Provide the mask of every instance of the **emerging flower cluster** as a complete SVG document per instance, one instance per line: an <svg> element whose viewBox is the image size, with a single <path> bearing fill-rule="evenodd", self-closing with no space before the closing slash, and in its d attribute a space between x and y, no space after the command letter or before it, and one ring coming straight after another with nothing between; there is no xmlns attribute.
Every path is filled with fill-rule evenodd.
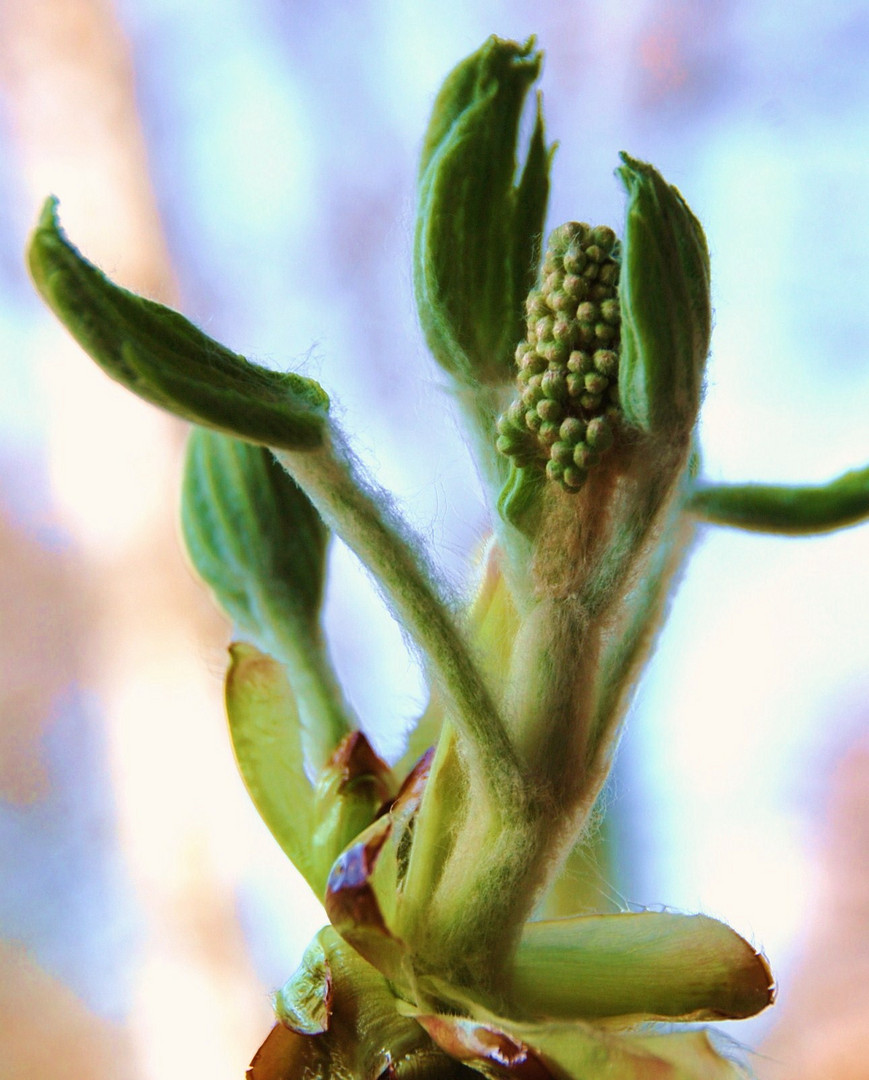
<svg viewBox="0 0 869 1080"><path fill-rule="evenodd" d="M601 456L613 443L620 414L617 385L620 335L618 288L621 248L612 229L571 222L556 228L550 236L539 287L531 292L526 300L527 334L516 350L518 397L498 421L497 448L522 468L538 464L568 492L578 491Z"/></svg>

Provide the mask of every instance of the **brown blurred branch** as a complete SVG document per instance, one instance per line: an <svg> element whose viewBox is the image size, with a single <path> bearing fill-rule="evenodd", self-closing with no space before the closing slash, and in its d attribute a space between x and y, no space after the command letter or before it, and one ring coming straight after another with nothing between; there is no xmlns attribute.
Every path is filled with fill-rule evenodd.
<svg viewBox="0 0 869 1080"><path fill-rule="evenodd" d="M3 600L16 615L26 661L5 703L17 711L11 775L0 774L6 793L22 797L28 781L17 773L25 765L39 781L39 739L57 680L82 682L97 694L103 710L121 848L145 926L144 954L130 958L135 1003L125 1032L89 1019L84 1009L63 987L47 987L53 1009L23 990L0 1028L0 1071L11 1080L47 1074L38 1042L43 1021L95 1050L79 1067L47 1071L72 1078L187 1075L238 1076L269 1019L267 995L254 977L234 908L235 868L221 837L238 828L232 816L242 799L222 725L220 679L207 671L202 653L220 656L219 640L227 634L180 557L176 523L179 456L184 427L131 397L100 374L46 314L38 360L48 406L48 461L54 505L48 513L71 536L76 570L64 579L61 560L54 576L44 567L46 556L9 528L0 532L0 564L16 573L3 576ZM146 149L135 100L131 55L111 4L103 0L4 0L0 7L0 71L21 185L33 217L49 192L60 197L62 221L77 245L122 284L171 303L176 289L149 175ZM30 986L47 980L32 960L8 950L0 955L0 982L25 979ZM122 1069L92 1041L96 1029L107 1048L129 1039L133 1053ZM25 704L20 678L37 688ZM203 1044L190 1034L208 1030Z"/></svg>

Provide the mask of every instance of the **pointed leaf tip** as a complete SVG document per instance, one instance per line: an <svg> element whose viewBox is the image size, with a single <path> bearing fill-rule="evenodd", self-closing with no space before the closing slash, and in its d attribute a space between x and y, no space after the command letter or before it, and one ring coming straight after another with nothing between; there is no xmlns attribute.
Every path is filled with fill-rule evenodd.
<svg viewBox="0 0 869 1080"><path fill-rule="evenodd" d="M46 303L84 349L106 373L145 400L190 421L230 433L248 441L285 449L304 449L319 446L325 438L329 400L318 383L294 373L275 372L246 360L206 335L178 312L113 284L69 242L59 224L55 196L45 201L28 248L28 264L34 284Z"/></svg>

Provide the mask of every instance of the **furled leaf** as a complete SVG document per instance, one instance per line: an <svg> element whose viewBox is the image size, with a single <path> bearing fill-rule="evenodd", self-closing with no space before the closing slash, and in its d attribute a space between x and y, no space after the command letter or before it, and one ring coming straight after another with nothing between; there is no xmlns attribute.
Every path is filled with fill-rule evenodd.
<svg viewBox="0 0 869 1080"><path fill-rule="evenodd" d="M467 611L466 621L471 639L477 651L484 674L495 684L501 679L509 664L512 649L520 623L518 613L504 574L504 553L492 536L481 547L479 558L479 574L476 593Z"/></svg>
<svg viewBox="0 0 869 1080"><path fill-rule="evenodd" d="M619 292L622 342L619 376L619 396L626 421L644 431L659 434L687 433L693 428L699 406L711 332L710 271L704 231L676 188L667 184L652 166L621 154L623 165L617 170L628 192L628 201Z"/></svg>
<svg viewBox="0 0 869 1080"><path fill-rule="evenodd" d="M216 432L197 427L191 433L186 461L182 503L182 528L192 563L245 637L286 665L304 729L304 741L316 771L323 767L341 739L355 726L327 654L320 625L329 532L305 494L265 447L255 446Z"/></svg>
<svg viewBox="0 0 869 1080"><path fill-rule="evenodd" d="M762 532L790 535L812 535L850 526L866 520L869 515L869 467L846 472L827 484L793 486L757 484L697 484L691 492L685 507L698 517L716 524Z"/></svg>
<svg viewBox="0 0 869 1080"><path fill-rule="evenodd" d="M329 1029L333 1005L333 982L331 968L322 940L322 935L317 935L306 950L298 969L277 993L274 1002L276 1015L284 1026L300 1034L309 1035L321 1034Z"/></svg>
<svg viewBox="0 0 869 1080"><path fill-rule="evenodd" d="M540 523L542 504L541 500L545 490L544 475L537 469L518 466L511 460L507 477L498 498L497 509L503 520L508 522L521 532L533 538Z"/></svg>
<svg viewBox="0 0 869 1080"><path fill-rule="evenodd" d="M115 285L98 269L82 257L61 231L57 217L57 199L47 199L30 243L28 255L31 274L40 294L84 349L113 378L144 399L186 419L270 446L296 450L319 446L324 439L329 401L317 382L292 373L278 373L252 363L208 337L179 313Z"/></svg>
<svg viewBox="0 0 869 1080"><path fill-rule="evenodd" d="M449 75L435 103L424 144L419 177L418 212L414 251L414 280L420 318L426 339L438 363L459 381L470 386L503 384L512 378L513 350L522 333L523 301L535 278L548 193L551 152L545 145L543 120L539 108L522 174L516 184L518 124L529 89L539 73L541 60L532 40L523 45L493 37Z"/></svg>
<svg viewBox="0 0 869 1080"><path fill-rule="evenodd" d="M305 494L266 449L202 428L193 428L188 444L182 502L182 527L187 548L197 572L213 590L219 603L245 633L264 635L278 642L290 629L317 634L322 603L329 532Z"/></svg>

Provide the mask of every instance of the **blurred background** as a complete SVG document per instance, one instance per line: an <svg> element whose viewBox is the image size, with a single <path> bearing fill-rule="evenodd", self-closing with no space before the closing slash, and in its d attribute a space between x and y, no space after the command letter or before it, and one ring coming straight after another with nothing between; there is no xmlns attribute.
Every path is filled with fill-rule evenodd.
<svg viewBox="0 0 869 1080"><path fill-rule="evenodd" d="M181 557L175 514L184 428L108 382L35 299L21 255L43 197L56 193L64 226L83 251L121 283L179 307L214 336L253 359L316 376L330 393L364 460L397 498L458 586L487 524L475 478L414 318L409 267L417 152L433 97L445 73L491 33L522 39L535 32L547 55L542 82L550 138L559 139L549 226L573 218L620 227L624 198L613 172L620 148L652 162L682 191L708 231L717 317L701 437L706 475L717 480L820 481L869 460L869 5L766 0L500 0L4 0L0 6L0 1061L0 1080L236 1080L271 1025L269 995L289 975L324 916L251 808L236 773L222 715L222 676L229 633ZM782 540L704 529L630 717L610 795L620 854L611 889L620 902L706 912L727 920L767 953L781 986L776 1008L726 1033L748 1047L761 1080L857 1080L869 1074L869 526L818 539ZM417 669L354 560L336 544L327 613L332 650L353 702L382 754L394 757L424 694Z"/></svg>

